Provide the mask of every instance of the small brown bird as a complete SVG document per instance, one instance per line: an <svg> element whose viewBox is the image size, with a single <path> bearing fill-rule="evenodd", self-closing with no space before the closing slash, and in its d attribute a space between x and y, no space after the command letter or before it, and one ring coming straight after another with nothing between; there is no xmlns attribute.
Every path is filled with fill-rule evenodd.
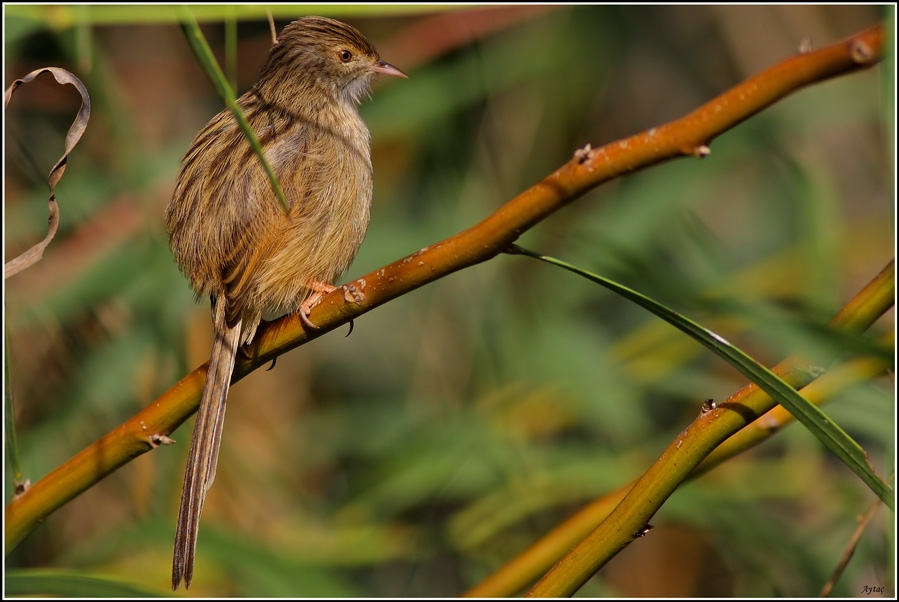
<svg viewBox="0 0 899 602"><path fill-rule="evenodd" d="M308 325L308 312L335 279L347 269L362 242L368 224L372 187L369 132L356 110L376 73L406 77L402 71L381 60L373 45L353 27L331 19L307 16L286 26L271 51L254 86L238 100L284 191L289 209L282 207L264 170L229 109L218 113L198 134L183 159L181 170L166 216L170 245L178 266L187 277L198 298L209 295L212 301L215 337L188 458L181 499L174 551L172 585L176 590L183 579L187 588L191 583L199 521L207 491L215 476L228 390L238 347L251 341L263 316L271 318L297 309Z"/></svg>

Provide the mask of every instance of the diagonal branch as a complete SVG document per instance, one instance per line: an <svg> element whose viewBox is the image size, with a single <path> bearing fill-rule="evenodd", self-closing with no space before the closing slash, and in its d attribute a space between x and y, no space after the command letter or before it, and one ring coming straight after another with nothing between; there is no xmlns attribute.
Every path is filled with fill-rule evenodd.
<svg viewBox="0 0 899 602"><path fill-rule="evenodd" d="M601 567L636 538L634 534L645 525L676 489L693 473L707 471L709 462L700 469L700 464L717 448L733 435L770 411L777 404L757 384L749 383L716 407L702 412L694 422L682 431L654 463L631 487L627 486L627 492L611 512L558 562L544 576L528 593L528 597L552 597L571 596ZM891 261L877 276L830 320L828 326L834 329L863 331L895 304L895 261ZM791 355L771 370L796 389L815 380L817 373L807 360L798 355ZM560 529L562 537L574 535L571 531L563 534Z"/></svg>
<svg viewBox="0 0 899 602"><path fill-rule="evenodd" d="M320 328L313 333L304 333L300 319L294 314L262 327L244 359L235 366L234 382L271 360L391 300L459 270L489 260L505 250L521 234L589 190L620 175L685 156L702 157L708 154L710 141L750 117L805 86L875 65L881 59L883 31L878 25L838 43L788 59L733 88L679 120L596 149L589 146L576 152L573 158L536 185L518 195L475 226L338 288L322 300L309 317ZM196 411L206 372L206 364L184 377L146 408L62 465L11 501L6 508L6 545L9 552L45 517L130 460L170 440L167 436Z"/></svg>
<svg viewBox="0 0 899 602"><path fill-rule="evenodd" d="M635 485L635 479L594 500L560 523L525 550L504 564L484 580L463 594L465 597L478 598L510 597L532 584L553 567L565 554L588 536L615 508ZM795 419L782 405L763 414L766 401L761 394L749 399L753 407L747 406L746 420L754 414L760 417L719 445L690 473L684 482L696 479L735 456L765 441ZM881 359L864 357L851 360L828 372L801 389L802 396L818 406L854 385L868 381L888 372L893 366ZM859 294L856 298L881 299L881 307L870 307L865 320L853 319L841 327L860 329L886 305L887 294ZM773 371L782 373L799 387L801 381L792 379L809 371L794 370L787 374L788 362L781 362ZM730 398L731 402L743 400L758 387L748 384ZM883 338L884 344L894 345L892 336ZM878 285L887 284L879 277L875 281ZM893 274L891 267L886 276ZM855 305L851 301L846 307Z"/></svg>

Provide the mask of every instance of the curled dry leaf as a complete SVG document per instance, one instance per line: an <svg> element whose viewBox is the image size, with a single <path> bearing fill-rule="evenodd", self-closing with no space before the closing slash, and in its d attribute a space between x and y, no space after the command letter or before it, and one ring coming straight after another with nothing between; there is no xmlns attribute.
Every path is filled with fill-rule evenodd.
<svg viewBox="0 0 899 602"><path fill-rule="evenodd" d="M85 131L90 115L90 97L84 84L74 75L65 69L54 67L46 67L34 71L15 81L6 91L4 97L4 108L8 105L12 95L18 86L32 81L43 72L50 72L60 85L71 84L77 89L82 98L82 104L75 119L66 136L64 153L51 170L48 177L50 196L48 201L49 217L48 233L42 241L15 258L6 263L4 279L11 277L38 262L42 257L44 250L54 237L57 231L59 222L59 212L55 196L55 187L64 173L68 156Z"/></svg>

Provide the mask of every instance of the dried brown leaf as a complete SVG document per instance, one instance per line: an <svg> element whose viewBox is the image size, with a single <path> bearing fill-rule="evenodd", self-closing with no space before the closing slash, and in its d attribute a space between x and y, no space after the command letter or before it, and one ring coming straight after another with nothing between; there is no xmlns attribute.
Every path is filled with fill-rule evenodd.
<svg viewBox="0 0 899 602"><path fill-rule="evenodd" d="M59 221L59 211L55 195L55 187L64 173L68 156L85 131L90 115L90 97L84 84L74 75L65 69L54 67L46 67L34 71L15 81L6 91L4 97L4 108L8 105L13 93L20 85L31 82L40 74L46 72L51 73L60 85L71 84L77 89L82 98L82 104L75 119L66 136L64 153L51 170L48 177L50 196L48 201L49 217L48 233L43 240L20 255L6 263L4 279L7 279L36 263L41 259L44 251L57 233Z"/></svg>

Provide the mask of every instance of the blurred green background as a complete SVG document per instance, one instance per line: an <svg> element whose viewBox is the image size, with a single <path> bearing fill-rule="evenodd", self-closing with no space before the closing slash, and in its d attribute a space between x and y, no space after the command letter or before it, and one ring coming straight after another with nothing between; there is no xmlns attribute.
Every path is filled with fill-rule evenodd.
<svg viewBox="0 0 899 602"><path fill-rule="evenodd" d="M205 505L192 596L454 596L471 587L588 501L638 476L695 416L705 398L724 399L745 382L733 369L652 315L568 273L519 257L501 256L404 296L357 320L351 337L335 332L280 358L274 371L254 373L232 388L217 478ZM356 25L410 80L380 81L360 111L372 131L375 184L372 222L348 278L357 277L470 226L571 158L576 147L604 144L682 116L736 83L795 53L804 38L823 46L884 20L883 7L524 7L273 7L278 29L299 15L324 14ZM39 66L65 66L85 82L94 104L91 121L57 190L62 227L40 264L6 282L4 319L24 476L35 481L135 413L208 357L212 338L208 306L195 303L167 248L163 216L181 160L195 133L223 106L189 50L172 7L4 6L4 86ZM523 236L521 243L623 282L704 323L771 366L789 353L823 343L816 329L894 256L892 63L803 90L715 140L709 158L677 161L603 185ZM579 592L580 596L815 596L830 575L872 493L801 427L796 427L678 491L653 520L654 531L625 550ZM173 536L192 419L173 434L178 443L141 456L54 514L6 557L6 569L45 567L109 576L161 594L168 590ZM16 93L5 116L4 251L9 260L42 238L46 227L46 173L60 155L78 95L45 75ZM209 43L241 93L251 86L271 42L264 6L196 7ZM864 446L880 475L890 475L894 453L894 383L886 378L854 388L826 408L829 414ZM866 584L893 588L894 544L889 512L880 511L834 594L857 596ZM892 311L872 334L893 330Z"/></svg>

